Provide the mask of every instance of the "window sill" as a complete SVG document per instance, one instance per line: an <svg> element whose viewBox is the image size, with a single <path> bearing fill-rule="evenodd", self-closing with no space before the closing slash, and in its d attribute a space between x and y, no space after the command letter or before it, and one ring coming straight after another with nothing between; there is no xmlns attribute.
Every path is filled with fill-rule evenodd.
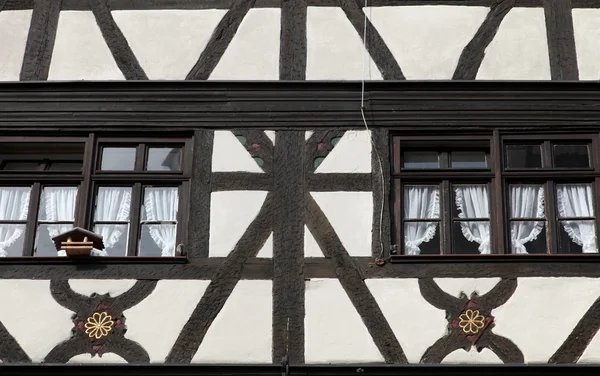
<svg viewBox="0 0 600 376"><path fill-rule="evenodd" d="M36 265L43 264L62 265L85 264L185 264L189 262L188 258L184 256L164 257L142 257L138 256L122 257L89 257L81 258L55 257L4 257L0 258L0 265Z"/></svg>
<svg viewBox="0 0 600 376"><path fill-rule="evenodd" d="M449 262L456 263L520 263L524 262L539 263L563 263L600 262L600 254L525 254L523 255L511 254L473 255L391 255L390 262L394 264L417 263L445 263Z"/></svg>

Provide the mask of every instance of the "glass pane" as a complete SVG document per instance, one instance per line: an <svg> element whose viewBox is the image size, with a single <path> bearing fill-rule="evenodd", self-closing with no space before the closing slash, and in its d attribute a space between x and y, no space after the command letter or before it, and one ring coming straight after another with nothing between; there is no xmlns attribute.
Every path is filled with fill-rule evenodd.
<svg viewBox="0 0 600 376"><path fill-rule="evenodd" d="M65 161L63 162L52 162L49 167L48 170L53 171L81 171L82 169L83 162L81 161Z"/></svg>
<svg viewBox="0 0 600 376"><path fill-rule="evenodd" d="M109 256L127 256L127 248L129 225L103 225L94 225L94 232L102 236L105 247L104 251L108 253Z"/></svg>
<svg viewBox="0 0 600 376"><path fill-rule="evenodd" d="M407 219L434 218L439 218L440 213L439 196L439 186L404 186L404 218Z"/></svg>
<svg viewBox="0 0 600 376"><path fill-rule="evenodd" d="M24 239L26 224L0 224L0 239L2 239L2 246L0 246L0 257L19 257L23 256Z"/></svg>
<svg viewBox="0 0 600 376"><path fill-rule="evenodd" d="M405 168L413 168L417 169L432 168L439 168L439 152L404 152L402 156L402 166Z"/></svg>
<svg viewBox="0 0 600 376"><path fill-rule="evenodd" d="M542 168L541 149L540 145L506 145L507 159L507 168Z"/></svg>
<svg viewBox="0 0 600 376"><path fill-rule="evenodd" d="M178 209L178 187L166 187L162 188L144 188L144 200L142 204L141 216L142 220L155 221L176 221Z"/></svg>
<svg viewBox="0 0 600 376"><path fill-rule="evenodd" d="M404 227L404 253L408 255L429 254L440 254L440 247L439 222L405 222Z"/></svg>
<svg viewBox="0 0 600 376"><path fill-rule="evenodd" d="M57 256L57 251L52 238L73 228L73 223L69 224L61 224L57 225L47 224L42 224L38 225L36 236L34 256L49 257Z"/></svg>
<svg viewBox="0 0 600 376"><path fill-rule="evenodd" d="M486 157L486 153L478 151L470 151L466 152L451 152L451 168L487 168Z"/></svg>
<svg viewBox="0 0 600 376"><path fill-rule="evenodd" d="M560 168L585 168L590 167L590 162L588 152L588 145L574 145L556 144L553 148L553 166Z"/></svg>
<svg viewBox="0 0 600 376"><path fill-rule="evenodd" d="M557 194L557 205L559 216L563 218L594 217L594 208L592 187L591 184L560 184L556 186Z"/></svg>
<svg viewBox="0 0 600 376"><path fill-rule="evenodd" d="M453 185L454 203L452 206L454 218L489 218L490 214L489 207L488 185Z"/></svg>
<svg viewBox="0 0 600 376"><path fill-rule="evenodd" d="M115 147L104 147L102 151L101 170L110 170L119 171L134 170L135 162L136 148L130 147L131 148Z"/></svg>
<svg viewBox="0 0 600 376"><path fill-rule="evenodd" d="M511 252L519 254L534 253L547 253L546 238L546 221L512 221L510 225L511 229Z"/></svg>
<svg viewBox="0 0 600 376"><path fill-rule="evenodd" d="M132 187L99 187L94 212L94 221L110 221L114 222L125 221L129 221L130 215L131 195Z"/></svg>
<svg viewBox="0 0 600 376"><path fill-rule="evenodd" d="M562 229L559 231L559 253L598 253L595 226L595 222L592 220L583 220L579 221L560 221L558 226Z"/></svg>
<svg viewBox="0 0 600 376"><path fill-rule="evenodd" d="M454 222L453 227L453 234L452 238L453 242L452 249L452 253L457 254L491 254L490 235L490 223L486 221L471 221L469 222Z"/></svg>
<svg viewBox="0 0 600 376"><path fill-rule="evenodd" d="M54 222L61 221L74 221L74 217L77 193L77 187L44 187L42 191L40 199L38 221L50 221Z"/></svg>
<svg viewBox="0 0 600 376"><path fill-rule="evenodd" d="M0 187L0 220L26 220L29 207L30 187Z"/></svg>
<svg viewBox="0 0 600 376"><path fill-rule="evenodd" d="M139 248L139 256L175 256L176 238L176 231L177 225L173 224L164 224L160 225L142 225Z"/></svg>
<svg viewBox="0 0 600 376"><path fill-rule="evenodd" d="M29 162L23 161L5 161L2 166L2 170L7 171L33 171L37 170L40 164L36 161Z"/></svg>
<svg viewBox="0 0 600 376"><path fill-rule="evenodd" d="M544 218L545 214L544 207L545 203L544 198L544 190L542 185L512 185L509 187L510 195L510 218Z"/></svg>
<svg viewBox="0 0 600 376"><path fill-rule="evenodd" d="M147 170L156 171L179 171L181 168L181 148L149 148L148 151Z"/></svg>

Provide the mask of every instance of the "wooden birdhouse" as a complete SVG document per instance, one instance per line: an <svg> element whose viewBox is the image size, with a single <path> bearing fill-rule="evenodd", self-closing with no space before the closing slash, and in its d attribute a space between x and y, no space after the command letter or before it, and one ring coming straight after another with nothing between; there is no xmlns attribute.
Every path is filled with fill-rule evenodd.
<svg viewBox="0 0 600 376"><path fill-rule="evenodd" d="M81 257L90 256L92 249L104 250L103 240L102 236L90 231L77 227L76 227L68 231L58 235L52 238L57 251L65 251L67 257Z"/></svg>

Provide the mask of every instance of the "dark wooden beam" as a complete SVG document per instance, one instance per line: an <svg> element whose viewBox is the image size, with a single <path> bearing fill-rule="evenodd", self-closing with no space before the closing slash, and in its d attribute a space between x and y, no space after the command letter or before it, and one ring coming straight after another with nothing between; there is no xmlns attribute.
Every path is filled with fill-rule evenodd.
<svg viewBox="0 0 600 376"><path fill-rule="evenodd" d="M55 41L62 0L34 0L33 9L29 32L27 39L23 61L20 76L20 81L42 81L47 80Z"/></svg>
<svg viewBox="0 0 600 376"><path fill-rule="evenodd" d="M575 43L571 0L544 0L544 8L550 61L551 75L551 80L579 80L577 57Z"/></svg>
<svg viewBox="0 0 600 376"><path fill-rule="evenodd" d="M279 76L281 80L304 80L306 77L307 53L307 0L281 0L281 22L280 45Z"/></svg>

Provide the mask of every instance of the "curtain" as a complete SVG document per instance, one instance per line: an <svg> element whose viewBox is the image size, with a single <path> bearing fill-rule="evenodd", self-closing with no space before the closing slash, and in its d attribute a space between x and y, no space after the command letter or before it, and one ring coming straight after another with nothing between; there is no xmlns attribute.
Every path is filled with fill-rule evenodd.
<svg viewBox="0 0 600 376"><path fill-rule="evenodd" d="M584 217L594 217L593 204L593 198L591 185L587 184L567 184L565 185L557 185L557 203L559 215L563 218ZM566 220L561 222L565 231L573 242L582 247L583 253L598 253L596 241L595 226L594 220Z"/></svg>
<svg viewBox="0 0 600 376"><path fill-rule="evenodd" d="M128 221L130 217L131 191L131 187L99 187L98 192L95 213L95 221ZM100 256L109 256L106 250L112 248L118 241L121 236L127 229L127 225L119 224L100 224L95 226L94 231L103 237L103 242L106 249L102 251L96 250L91 255Z"/></svg>
<svg viewBox="0 0 600 376"><path fill-rule="evenodd" d="M74 215L77 192L77 187L47 187L43 189L41 202L45 212L45 220L52 222L63 221L74 222ZM71 229L74 226L71 224L57 224L53 225L48 225L48 231L51 238L56 236Z"/></svg>
<svg viewBox="0 0 600 376"><path fill-rule="evenodd" d="M544 192L542 186L520 185L512 185L510 188L510 218L544 218ZM511 221L511 248L513 253L522 254L528 253L525 244L536 239L544 228L545 220L539 221Z"/></svg>
<svg viewBox="0 0 600 376"><path fill-rule="evenodd" d="M455 189L455 203L459 212L459 218L489 218L489 204L488 187L485 185L474 185L470 186L457 186ZM479 243L478 251L482 254L491 254L490 235L490 221L462 221L460 223L463 236L469 241Z"/></svg>
<svg viewBox="0 0 600 376"><path fill-rule="evenodd" d="M439 187L435 186L406 186L404 192L404 218L411 219L426 219L439 218L440 211L439 208ZM432 240L435 235L437 227L437 222L430 222L425 221L421 222L405 222L404 235L405 249L407 254L412 255L418 255L421 251L419 247L422 243L426 243Z"/></svg>
<svg viewBox="0 0 600 376"><path fill-rule="evenodd" d="M30 187L0 187L0 220L7 220L23 221L27 218L30 194ZM7 257L7 248L14 244L23 234L25 230L25 225L17 224L0 225L0 257Z"/></svg>
<svg viewBox="0 0 600 376"><path fill-rule="evenodd" d="M175 222L176 220L178 205L178 188L147 188L145 191L144 204L145 212L148 221L164 221ZM176 225L172 224L151 224L149 227L149 233L153 240L160 249L162 256L175 256L176 229Z"/></svg>

